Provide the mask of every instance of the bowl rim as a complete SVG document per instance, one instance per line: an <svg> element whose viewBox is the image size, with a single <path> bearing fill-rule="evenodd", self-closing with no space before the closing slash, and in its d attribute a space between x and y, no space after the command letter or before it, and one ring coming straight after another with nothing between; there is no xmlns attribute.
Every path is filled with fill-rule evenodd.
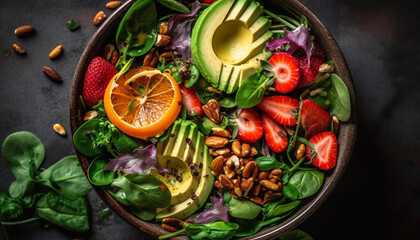
<svg viewBox="0 0 420 240"><path fill-rule="evenodd" d="M351 103L351 117L349 121L341 124L338 135L339 149L337 163L334 169L326 172L325 180L319 192L306 203L301 206L284 220L273 226L264 228L252 236L241 238L239 239L269 239L280 236L296 227L308 218L326 200L340 180L349 161L354 147L357 131L356 100L356 96L353 81L345 59L341 50L333 37L328 30L323 24L310 10L297 0L282 0L291 6L299 12L307 17L312 32L317 38L319 42L324 49L328 59L333 59L335 66L335 72L342 78L349 90ZM125 2L109 16L101 26L97 30L90 39L79 60L73 79L70 100L70 124L72 137L82 123L83 113L81 109L82 105L80 101L81 90L83 85L83 78L88 64L93 57L98 55L98 47L104 46L109 37L101 37L101 36L110 34L109 31L116 27L115 21L122 17L123 15L136 0L130 0ZM91 185L103 201L108 204L111 209L127 222L136 228L152 236L156 237L168 233L155 223L143 221L133 215L125 208L102 187ZM75 147L75 151L81 166L86 176L91 159L79 153ZM272 0L263 0L260 2L271 4L277 8L278 1ZM178 237L174 239L188 239L185 237Z"/></svg>

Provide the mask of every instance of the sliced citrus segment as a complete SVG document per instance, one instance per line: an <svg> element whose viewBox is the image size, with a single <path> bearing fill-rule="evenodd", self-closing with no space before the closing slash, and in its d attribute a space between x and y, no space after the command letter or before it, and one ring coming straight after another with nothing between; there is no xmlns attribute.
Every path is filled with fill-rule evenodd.
<svg viewBox="0 0 420 240"><path fill-rule="evenodd" d="M110 120L118 129L131 136L138 138L145 139L156 136L163 133L173 122L177 117L181 109L181 95L178 84L169 73L162 73L158 70L146 67L141 67L130 71L120 76L115 76L110 82L105 92L104 99L104 104L107 115Z"/></svg>

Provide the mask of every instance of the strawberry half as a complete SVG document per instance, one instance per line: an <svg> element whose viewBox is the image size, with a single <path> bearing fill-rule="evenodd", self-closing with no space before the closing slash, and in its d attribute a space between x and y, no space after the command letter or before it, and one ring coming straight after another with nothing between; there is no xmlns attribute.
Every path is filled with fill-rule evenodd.
<svg viewBox="0 0 420 240"><path fill-rule="evenodd" d="M262 101L257 106L264 111L277 122L285 126L292 126L296 125L295 112L297 108L298 110L299 105L299 101L290 97L284 96L269 96L271 97L266 97L262 99Z"/></svg>
<svg viewBox="0 0 420 240"><path fill-rule="evenodd" d="M313 100L306 99L302 101L301 119L301 123L306 132L306 136L308 139L317 134L321 132L328 131L330 127L332 118L330 114L326 111Z"/></svg>
<svg viewBox="0 0 420 240"><path fill-rule="evenodd" d="M273 55L268 61L273 68L273 72L276 78L273 86L278 92L283 93L288 93L295 89L298 84L301 74L299 68L298 60L290 54L284 52L280 52Z"/></svg>
<svg viewBox="0 0 420 240"><path fill-rule="evenodd" d="M203 115L202 104L198 97L197 96L194 90L194 87L187 88L182 84L178 87L180 87L180 89L182 97L182 101L184 104L186 108L188 113L191 113L192 110L200 116L202 116Z"/></svg>
<svg viewBox="0 0 420 240"><path fill-rule="evenodd" d="M301 88L305 86L307 84L315 80L319 72L319 68L324 62L323 58L320 56L311 56L310 61L310 65L308 65L308 61L306 57L304 58L299 58L299 66L301 73L301 78L297 86L297 88Z"/></svg>
<svg viewBox="0 0 420 240"><path fill-rule="evenodd" d="M104 59L100 57L96 57L91 60L86 71L84 78L83 89L82 94L84 101L85 105L90 108L97 104L101 99L102 101L107 86L109 82L118 72L114 67L114 66Z"/></svg>
<svg viewBox="0 0 420 240"><path fill-rule="evenodd" d="M253 143L257 141L262 137L263 133L263 128L261 119L257 111L253 109L249 108L251 109L242 109L236 121L238 125L238 130L237 137L238 139L249 143Z"/></svg>
<svg viewBox="0 0 420 240"><path fill-rule="evenodd" d="M323 170L328 170L334 167L336 163L337 157L337 139L334 133L330 132L323 132L312 137L309 141L314 145L314 149L312 149L307 145L306 154L309 159L312 159L312 164L317 167ZM313 158L314 154L316 156Z"/></svg>
<svg viewBox="0 0 420 240"><path fill-rule="evenodd" d="M283 151L287 148L288 144L288 140L286 132L283 126L279 124L275 121L269 116L265 113L262 113L261 118L262 116L262 121L263 125L264 135L266 143L273 152L279 153Z"/></svg>

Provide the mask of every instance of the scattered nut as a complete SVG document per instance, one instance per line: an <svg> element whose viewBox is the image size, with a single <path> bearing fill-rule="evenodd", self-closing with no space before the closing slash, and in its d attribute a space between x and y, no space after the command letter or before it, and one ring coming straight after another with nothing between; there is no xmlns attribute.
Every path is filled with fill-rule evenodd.
<svg viewBox="0 0 420 240"><path fill-rule="evenodd" d="M159 55L159 62L163 63L164 58L166 62L171 61L173 61L176 56L169 51L167 52L165 52Z"/></svg>
<svg viewBox="0 0 420 240"><path fill-rule="evenodd" d="M61 44L59 45L52 50L49 55L50 60L51 59L55 59L61 54L62 50L62 46Z"/></svg>
<svg viewBox="0 0 420 240"><path fill-rule="evenodd" d="M212 128L211 134L212 133L214 135L222 137L231 138L232 138L232 134L227 130L222 128L216 127L217 128Z"/></svg>
<svg viewBox="0 0 420 240"><path fill-rule="evenodd" d="M265 203L271 201L273 195L273 191L267 191L264 195L264 197L263 202Z"/></svg>
<svg viewBox="0 0 420 240"><path fill-rule="evenodd" d="M16 43L15 42L12 46L13 50L17 53L21 55L22 55L26 54L26 50L20 45Z"/></svg>
<svg viewBox="0 0 420 240"><path fill-rule="evenodd" d="M230 139L226 138L215 136L209 136L211 137L207 137L205 141L205 145L206 145L211 148L220 148L225 147L226 144L228 144L229 140Z"/></svg>
<svg viewBox="0 0 420 240"><path fill-rule="evenodd" d="M334 67L331 65L327 63L324 63L320 65L319 70L320 73L329 73L334 72Z"/></svg>
<svg viewBox="0 0 420 240"><path fill-rule="evenodd" d="M233 188L233 184L231 180L225 175L221 174L223 175L219 175L219 180L223 186L225 188L229 190Z"/></svg>
<svg viewBox="0 0 420 240"><path fill-rule="evenodd" d="M261 190L261 186L260 184L256 184L253 188L251 192L251 195L254 196L258 196Z"/></svg>
<svg viewBox="0 0 420 240"><path fill-rule="evenodd" d="M171 232L175 232L180 230L183 229L183 222L181 219L177 218L169 217L171 218L164 218L162 221L162 228L166 230Z"/></svg>
<svg viewBox="0 0 420 240"><path fill-rule="evenodd" d="M250 156L252 157L258 155L258 153L257 149L253 146L251 148Z"/></svg>
<svg viewBox="0 0 420 240"><path fill-rule="evenodd" d="M210 155L217 157L218 156L225 156L230 154L230 149L226 147L221 148L216 149L210 148L209 151Z"/></svg>
<svg viewBox="0 0 420 240"><path fill-rule="evenodd" d="M112 58L110 62L113 66L117 66L116 65L119 59L119 54L117 50L114 50L112 54Z"/></svg>
<svg viewBox="0 0 420 240"><path fill-rule="evenodd" d="M296 152L296 159L298 160L302 159L303 155L304 156L306 149L305 145L304 144L300 144Z"/></svg>
<svg viewBox="0 0 420 240"><path fill-rule="evenodd" d="M236 172L231 168L227 166L225 166L223 167L224 173L229 179L230 179L234 178L236 174Z"/></svg>
<svg viewBox="0 0 420 240"><path fill-rule="evenodd" d="M266 180L268 177L270 173L267 171L261 171L258 176L258 180L260 181L262 180Z"/></svg>
<svg viewBox="0 0 420 240"><path fill-rule="evenodd" d="M218 89L211 86L206 89L210 92L214 92L220 94L222 94L222 91L218 90Z"/></svg>
<svg viewBox="0 0 420 240"><path fill-rule="evenodd" d="M338 118L335 116L332 117L333 125L334 133L337 134L339 129L340 122Z"/></svg>
<svg viewBox="0 0 420 240"><path fill-rule="evenodd" d="M212 161L211 165L211 169L218 174L219 174L223 173L224 157L222 156L218 156L220 157L217 157Z"/></svg>
<svg viewBox="0 0 420 240"><path fill-rule="evenodd" d="M280 169L275 169L271 171L270 175L279 176L281 175L283 171Z"/></svg>
<svg viewBox="0 0 420 240"><path fill-rule="evenodd" d="M254 172L255 169L257 169L257 175L258 173L258 165L255 161L251 161L247 163L244 168L242 175L244 178L248 178L252 176Z"/></svg>
<svg viewBox="0 0 420 240"><path fill-rule="evenodd" d="M250 200L255 203L259 205L263 205L263 203L264 203L262 199L258 197L250 197Z"/></svg>
<svg viewBox="0 0 420 240"><path fill-rule="evenodd" d="M243 143L241 144L239 140L237 140L232 143L232 150L236 155L241 157L245 157L249 154L251 150L251 146L247 143Z"/></svg>
<svg viewBox="0 0 420 240"><path fill-rule="evenodd" d="M47 77L52 80L56 82L62 82L62 79L60 75L54 70L51 67L45 66L42 69L42 70Z"/></svg>
<svg viewBox="0 0 420 240"><path fill-rule="evenodd" d="M62 136L65 136L66 135L66 131L62 125L57 123L53 125L53 128L55 132Z"/></svg>
<svg viewBox="0 0 420 240"><path fill-rule="evenodd" d="M171 37L169 35L157 34L156 40L154 44L156 47L160 47L165 46L169 44L171 40Z"/></svg>
<svg viewBox="0 0 420 240"><path fill-rule="evenodd" d="M240 167L240 162L239 158L235 155L231 155L233 156L230 156L228 160L227 159L226 164L228 167L232 167L232 165L235 169L239 169Z"/></svg>
<svg viewBox="0 0 420 240"><path fill-rule="evenodd" d="M168 31L168 23L164 22L162 22L159 27L159 34L166 34Z"/></svg>
<svg viewBox="0 0 420 240"><path fill-rule="evenodd" d="M220 106L218 102L215 100L213 99L209 101L204 105L202 107L203 111L208 118L212 121L216 123L220 123L222 120L224 115L220 114Z"/></svg>
<svg viewBox="0 0 420 240"><path fill-rule="evenodd" d="M122 4L122 1L112 1L108 2L105 6L110 9L114 9L118 7Z"/></svg>
<svg viewBox="0 0 420 240"><path fill-rule="evenodd" d="M279 186L276 184L267 180L263 180L259 182L263 187L265 187L270 190L275 191L279 190Z"/></svg>
<svg viewBox="0 0 420 240"><path fill-rule="evenodd" d="M83 118L84 121L88 121L98 116L98 112L94 110L91 110L87 112L86 113Z"/></svg>
<svg viewBox="0 0 420 240"><path fill-rule="evenodd" d="M252 188L254 183L254 179L253 178L249 178L247 179L243 178L241 181L241 189L244 197L248 196L249 192Z"/></svg>
<svg viewBox="0 0 420 240"><path fill-rule="evenodd" d="M30 25L24 25L22 26L21 26L17 28L16 28L14 32L16 36L21 37L26 37L32 34L33 34L34 30L34 26Z"/></svg>
<svg viewBox="0 0 420 240"><path fill-rule="evenodd" d="M99 11L96 15L93 20L93 24L96 26L101 24L106 18L107 17L105 13L103 11Z"/></svg>
<svg viewBox="0 0 420 240"><path fill-rule="evenodd" d="M115 51L115 46L112 44L110 43L106 45L102 53L102 57L109 62L112 60L112 56L114 51Z"/></svg>
<svg viewBox="0 0 420 240"><path fill-rule="evenodd" d="M222 183L218 180L215 180L214 182L214 186L217 188L222 189L223 187Z"/></svg>
<svg viewBox="0 0 420 240"><path fill-rule="evenodd" d="M143 66L154 67L156 67L158 62L159 54L156 48L151 48L147 53L143 61Z"/></svg>

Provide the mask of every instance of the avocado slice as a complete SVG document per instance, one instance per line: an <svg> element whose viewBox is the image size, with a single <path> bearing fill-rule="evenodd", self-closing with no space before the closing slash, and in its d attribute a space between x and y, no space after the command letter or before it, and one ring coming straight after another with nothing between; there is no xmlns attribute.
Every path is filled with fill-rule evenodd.
<svg viewBox="0 0 420 240"><path fill-rule="evenodd" d="M157 213L156 220L160 222L163 218L170 217L184 218L195 212L198 208L202 206L208 197L213 187L214 177L211 173L210 167L212 159L204 142L204 137L202 133L198 131L198 127L192 121L182 120L178 120L174 122L169 139L162 143L158 143L158 158L161 165L171 171L171 167L177 170L177 178L170 174L160 175L156 171L152 171L152 174L160 179L167 185L171 192L172 198L170 206L164 209L158 209ZM179 177L183 178L179 182Z"/></svg>
<svg viewBox="0 0 420 240"><path fill-rule="evenodd" d="M261 64L248 64L251 59L263 51L266 42L272 37L272 33L268 30L271 24L270 20L261 15L263 10L262 6L254 0L226 0L215 2L202 13L194 26L191 41L192 55L194 63L196 64L204 78L214 87L229 94L235 92L240 85L243 78L256 70ZM254 71L249 68L255 67Z"/></svg>

